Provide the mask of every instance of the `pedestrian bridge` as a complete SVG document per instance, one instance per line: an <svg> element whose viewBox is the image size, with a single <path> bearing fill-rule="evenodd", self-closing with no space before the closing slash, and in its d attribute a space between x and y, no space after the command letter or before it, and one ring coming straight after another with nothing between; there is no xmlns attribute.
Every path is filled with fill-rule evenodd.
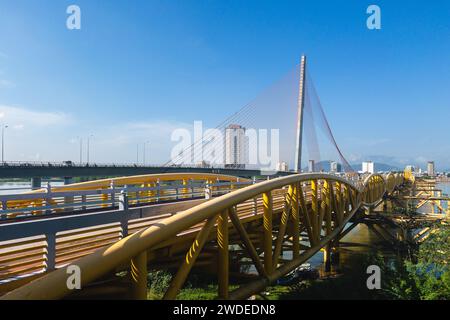
<svg viewBox="0 0 450 320"><path fill-rule="evenodd" d="M0 227L0 291L3 299L59 299L95 293L95 298L105 295L106 287L122 297L141 299L147 298L147 275L150 270L171 270L174 276L164 295L164 299L175 299L193 268L217 275L217 297L223 299L243 299L262 290L306 261L321 249L325 251L325 258L329 258L331 247L346 231L346 225L359 209L377 206L387 194L394 192L404 181L403 175L398 173L362 175L353 174L344 176L322 173L295 174L264 181L241 179L232 176L192 174L181 174L138 176L103 180L65 186L55 190L39 190L25 194L19 200L2 196L2 223ZM67 287L68 268L73 265L79 266L81 273L81 290L72 290ZM229 291L230 277L244 277L248 279L237 289ZM244 264L251 268L243 271Z"/></svg>

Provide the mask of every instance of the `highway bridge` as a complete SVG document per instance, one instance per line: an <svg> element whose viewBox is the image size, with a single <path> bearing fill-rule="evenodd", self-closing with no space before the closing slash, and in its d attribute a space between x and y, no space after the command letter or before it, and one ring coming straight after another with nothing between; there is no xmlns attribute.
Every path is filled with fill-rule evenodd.
<svg viewBox="0 0 450 320"><path fill-rule="evenodd" d="M68 183L71 183L71 179L75 177L115 177L148 174L175 173L210 173L230 175L249 178L254 177L272 175L280 176L289 174L289 172L277 171L269 172L256 169L248 169L228 167L205 167L181 165L165 166L153 166L134 164L105 164L87 163L81 164L62 162L0 162L0 177L5 178L31 178L33 187L40 187L42 178L56 177L65 178Z"/></svg>

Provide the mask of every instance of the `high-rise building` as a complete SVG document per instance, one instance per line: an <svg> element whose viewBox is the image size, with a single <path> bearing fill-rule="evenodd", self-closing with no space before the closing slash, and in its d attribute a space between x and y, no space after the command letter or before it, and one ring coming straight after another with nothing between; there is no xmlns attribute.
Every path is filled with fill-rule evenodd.
<svg viewBox="0 0 450 320"><path fill-rule="evenodd" d="M427 174L430 176L435 176L435 166L434 161L429 161L427 164Z"/></svg>
<svg viewBox="0 0 450 320"><path fill-rule="evenodd" d="M278 162L277 167L277 171L289 171L287 162L283 162L285 161L281 162Z"/></svg>
<svg viewBox="0 0 450 320"><path fill-rule="evenodd" d="M315 161L313 160L309 160L308 165L308 172L314 172L315 170Z"/></svg>
<svg viewBox="0 0 450 320"><path fill-rule="evenodd" d="M230 124L225 130L225 166L228 167L241 168L245 168L246 158L246 143L245 128L240 125L234 124Z"/></svg>
<svg viewBox="0 0 450 320"><path fill-rule="evenodd" d="M335 161L332 161L330 164L330 171L333 172L341 172L342 170L342 165L339 163Z"/></svg>
<svg viewBox="0 0 450 320"><path fill-rule="evenodd" d="M365 161L367 162L362 162L362 173L374 173L374 163L371 161Z"/></svg>

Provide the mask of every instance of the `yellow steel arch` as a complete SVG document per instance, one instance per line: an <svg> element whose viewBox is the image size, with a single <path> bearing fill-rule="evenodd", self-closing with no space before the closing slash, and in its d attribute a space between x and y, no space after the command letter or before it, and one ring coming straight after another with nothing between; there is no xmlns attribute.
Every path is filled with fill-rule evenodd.
<svg viewBox="0 0 450 320"><path fill-rule="evenodd" d="M239 182L251 181L248 179L229 175L202 173L166 173L162 174L152 174L110 178L90 181L70 184L68 185L51 187L54 194L60 192L81 191L107 189L113 186L117 188L128 186L138 185L143 186L154 186L158 183L164 183L179 182L188 188L188 183L193 182L206 181L212 183L219 181L224 182ZM23 193L25 194L35 194L39 196L35 199L19 200L9 200L4 207L7 209L21 209L29 207L36 208L35 214L39 214L44 212L38 208L45 205L45 201L55 205L57 203L52 199L46 200L44 194L48 191L44 188ZM108 195L104 193L102 200L108 200ZM133 199L136 195L131 195ZM15 216L13 213L9 216ZM186 191L187 189L182 190Z"/></svg>
<svg viewBox="0 0 450 320"><path fill-rule="evenodd" d="M201 250L207 241L217 241L217 247L219 260L218 269L219 298L245 298L264 289L268 285L294 269L323 247L329 249L329 244L338 236L360 206L375 206L386 191L386 180L381 176L376 174L368 176L361 186L334 175L324 174L296 174L255 184L218 197L172 216L127 237L106 248L101 249L74 262L81 269L81 283L82 287L92 282L118 267L131 262L135 285L136 298L145 298L146 277L139 277L135 275L146 275L147 253L157 246L168 241L184 231L197 225L202 225L166 293L164 297L168 299L174 299L184 282ZM232 292L228 292L228 234L232 224L248 254L259 273L259 278ZM65 268L61 268L6 294L1 299L59 299L71 293L66 284L68 275ZM239 215L239 206L262 196L261 210L256 217L262 221L263 238L261 243L255 244L250 238L244 224L245 218ZM286 261L279 259L287 237L292 245L292 260ZM275 205L275 198L281 189L283 193L283 206ZM275 221L278 226L276 240L272 240ZM389 181L400 181L396 175L385 177ZM302 238L309 241L309 246L299 245ZM301 231L306 235L300 238Z"/></svg>

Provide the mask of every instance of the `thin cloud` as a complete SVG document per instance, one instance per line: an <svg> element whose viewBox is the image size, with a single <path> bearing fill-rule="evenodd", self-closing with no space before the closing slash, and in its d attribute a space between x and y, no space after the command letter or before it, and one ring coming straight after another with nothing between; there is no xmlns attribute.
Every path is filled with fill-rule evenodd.
<svg viewBox="0 0 450 320"><path fill-rule="evenodd" d="M50 126L63 125L69 123L71 120L70 116L64 113L58 112L54 112L36 111L24 108L12 106L0 105L0 117L2 121L14 127L20 128L22 129L29 126L32 127L46 127Z"/></svg>
<svg viewBox="0 0 450 320"><path fill-rule="evenodd" d="M2 88L7 89L15 87L14 83L8 80L4 79L0 79L0 89Z"/></svg>

